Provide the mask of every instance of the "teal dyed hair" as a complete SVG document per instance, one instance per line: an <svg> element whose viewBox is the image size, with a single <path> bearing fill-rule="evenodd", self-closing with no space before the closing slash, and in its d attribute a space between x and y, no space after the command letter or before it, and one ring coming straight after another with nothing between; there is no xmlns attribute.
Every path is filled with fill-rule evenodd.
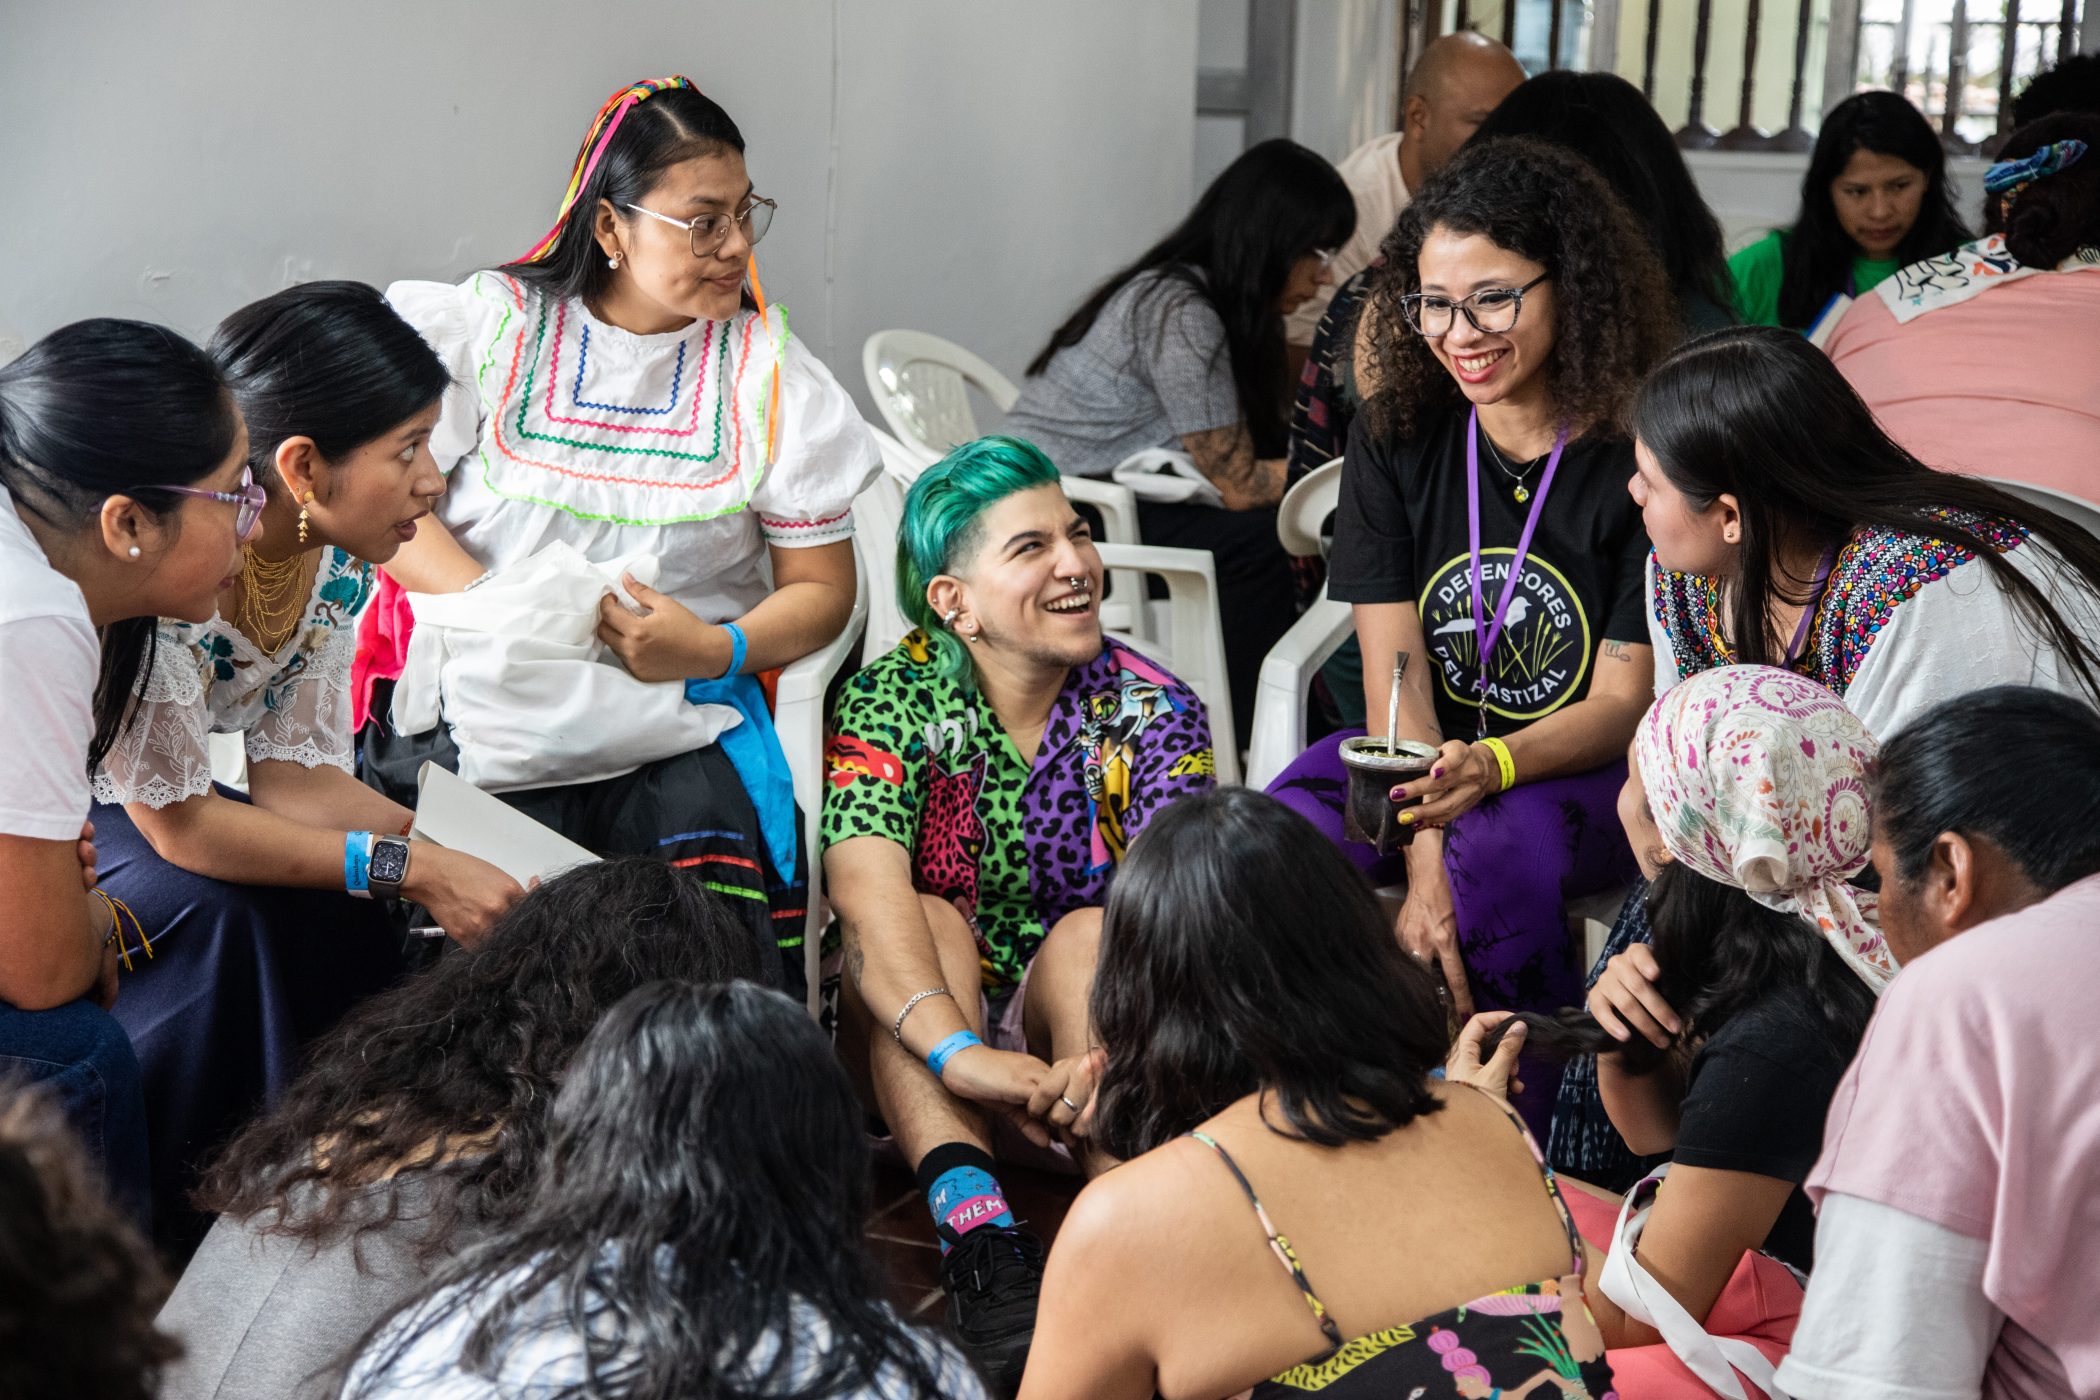
<svg viewBox="0 0 2100 1400"><path fill-rule="evenodd" d="M899 606L905 617L926 634L937 669L951 680L962 681L972 673L966 648L935 614L926 597L928 583L974 553L982 542L981 519L991 506L1015 493L1060 481L1058 470L1040 449L1025 440L989 435L956 448L921 474L906 494L898 541L896 574Z"/></svg>

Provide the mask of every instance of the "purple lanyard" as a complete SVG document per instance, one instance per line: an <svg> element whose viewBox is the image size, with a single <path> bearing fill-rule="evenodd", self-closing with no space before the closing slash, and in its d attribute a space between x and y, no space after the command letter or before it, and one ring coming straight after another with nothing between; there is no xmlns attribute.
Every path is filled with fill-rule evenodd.
<svg viewBox="0 0 2100 1400"><path fill-rule="evenodd" d="M1503 633L1506 617L1568 438L1567 425L1561 426L1518 541L1506 580L1490 621L1483 621L1484 590L1479 499L1478 411L1476 406L1469 417L1467 443L1470 573L1473 601L1473 620L1480 670L1476 688L1479 698L1479 732L1486 735L1490 659Z"/></svg>
<svg viewBox="0 0 2100 1400"><path fill-rule="evenodd" d="M1833 546L1823 555L1792 639L1781 664L1783 669L1792 669L1799 658L1826 588L1837 555L1837 547Z"/></svg>

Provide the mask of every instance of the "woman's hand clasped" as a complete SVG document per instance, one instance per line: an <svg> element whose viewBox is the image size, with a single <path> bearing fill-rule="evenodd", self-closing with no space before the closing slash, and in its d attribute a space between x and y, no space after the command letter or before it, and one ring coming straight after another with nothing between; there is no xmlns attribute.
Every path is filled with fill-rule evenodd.
<svg viewBox="0 0 2100 1400"><path fill-rule="evenodd" d="M1068 1142L1090 1136L1093 1122L1095 1088L1106 1061L1106 1050L1097 1048L1055 1062L1037 1086L1028 1104L1029 1115L1047 1124L1059 1136Z"/></svg>
<svg viewBox="0 0 2100 1400"><path fill-rule="evenodd" d="M600 601L598 637L637 679L654 682L718 676L727 668L732 646L725 630L705 622L677 601L628 577L623 584L644 610L638 615L610 593Z"/></svg>

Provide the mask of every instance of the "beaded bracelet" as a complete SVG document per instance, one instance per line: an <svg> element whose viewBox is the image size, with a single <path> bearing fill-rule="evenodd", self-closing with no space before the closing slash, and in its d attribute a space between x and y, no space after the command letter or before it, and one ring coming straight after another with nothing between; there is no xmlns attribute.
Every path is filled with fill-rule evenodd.
<svg viewBox="0 0 2100 1400"><path fill-rule="evenodd" d="M970 1030L960 1030L945 1038L929 1052L926 1063L936 1079L940 1078L946 1065L955 1055L968 1048L982 1046L983 1042Z"/></svg>
<svg viewBox="0 0 2100 1400"><path fill-rule="evenodd" d="M894 1020L892 1030L893 1038L897 1044L902 1045L901 1027L910 1013L921 1001L934 996L953 996L946 987L942 986L920 991L908 999Z"/></svg>

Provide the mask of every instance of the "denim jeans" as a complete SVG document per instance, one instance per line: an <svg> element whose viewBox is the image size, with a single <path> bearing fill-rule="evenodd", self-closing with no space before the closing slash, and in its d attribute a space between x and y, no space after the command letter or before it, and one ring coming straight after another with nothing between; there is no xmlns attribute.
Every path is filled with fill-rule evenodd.
<svg viewBox="0 0 2100 1400"><path fill-rule="evenodd" d="M115 1201L144 1231L150 1229L148 1153L141 1071L129 1038L114 1017L85 998L44 1011L23 1011L0 1002L0 1080L10 1085L36 1084L55 1099Z"/></svg>

